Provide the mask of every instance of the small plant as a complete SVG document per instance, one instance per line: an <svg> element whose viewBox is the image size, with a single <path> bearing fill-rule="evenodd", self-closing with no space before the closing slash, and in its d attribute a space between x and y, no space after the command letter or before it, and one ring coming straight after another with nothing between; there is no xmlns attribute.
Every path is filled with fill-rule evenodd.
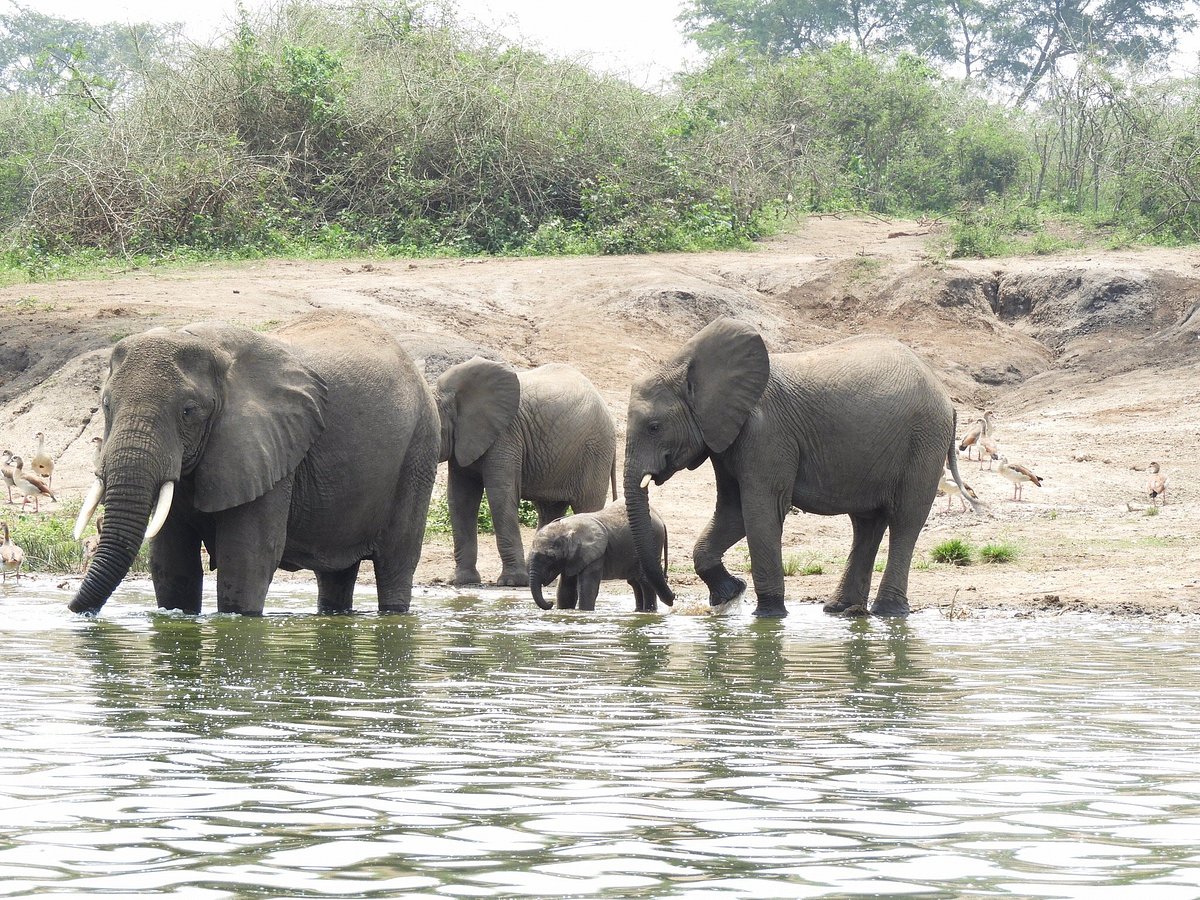
<svg viewBox="0 0 1200 900"><path fill-rule="evenodd" d="M435 496L431 501L427 517L426 534L452 534L452 528L447 498L443 496ZM494 525L491 511L486 495L482 498L476 523L480 534L494 534ZM518 519L521 525L536 529L538 522L537 507L530 501L521 499L518 509Z"/></svg>
<svg viewBox="0 0 1200 900"><path fill-rule="evenodd" d="M980 558L986 563L1000 564L1012 562L1017 558L1018 552L1015 546L1007 542L989 543L980 548Z"/></svg>
<svg viewBox="0 0 1200 900"><path fill-rule="evenodd" d="M930 555L934 562L963 566L971 564L972 546L967 542L959 538L953 538L939 544L932 549Z"/></svg>
<svg viewBox="0 0 1200 900"><path fill-rule="evenodd" d="M799 574L803 576L807 576L820 575L824 573L824 566L818 561L811 561L802 568Z"/></svg>
<svg viewBox="0 0 1200 900"><path fill-rule="evenodd" d="M1145 509L1144 514L1145 516L1149 517L1158 516L1160 511L1159 507L1155 506L1150 506Z"/></svg>
<svg viewBox="0 0 1200 900"><path fill-rule="evenodd" d="M887 558L885 556L884 558L876 560L873 567L873 571L876 573L882 573L886 566L887 562Z"/></svg>

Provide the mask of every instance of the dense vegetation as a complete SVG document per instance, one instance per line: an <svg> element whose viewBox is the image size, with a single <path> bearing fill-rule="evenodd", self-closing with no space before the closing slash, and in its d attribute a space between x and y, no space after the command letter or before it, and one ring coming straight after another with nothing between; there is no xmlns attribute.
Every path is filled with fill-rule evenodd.
<svg viewBox="0 0 1200 900"><path fill-rule="evenodd" d="M1130 2L1075 6L1092 17L1086 42L1074 31L1040 32L1030 3L1022 38L994 17L1022 4L961 6L974 17L913 53L918 36L894 18L872 24L869 5L853 5L860 18L810 15L807 43L787 47L720 14L757 9L756 26L769 27L769 13L807 5L783 0L690 3L682 21L712 54L704 68L680 76L671 90L655 92L474 33L441 8L400 1L389 4L294 2L261 19L243 12L237 31L210 47L183 46L166 29L86 26L18 10L0 23L0 251L8 265L35 276L54 273L57 259L96 256L254 255L292 253L608 253L743 246L789 210L953 215L958 252L997 253L999 232L1022 228L1036 232L1045 214L1080 216L1133 237L1194 240L1199 230L1200 81L1189 78L1152 81L1129 63L1162 58L1173 28L1190 24L1175 0L1155 7ZM1042 33L1053 60L1002 49ZM926 30L960 7L945 3L922 6L943 16L911 19ZM968 77L951 77L941 67L948 58L964 59ZM1125 18L1096 20L1110 5Z"/></svg>

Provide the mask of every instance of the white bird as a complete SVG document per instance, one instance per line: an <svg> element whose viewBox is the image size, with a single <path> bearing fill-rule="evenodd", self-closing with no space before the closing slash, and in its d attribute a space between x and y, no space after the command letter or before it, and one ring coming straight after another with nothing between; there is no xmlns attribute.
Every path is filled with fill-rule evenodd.
<svg viewBox="0 0 1200 900"><path fill-rule="evenodd" d="M998 471L1004 477L1010 480L1014 486L1014 494L1012 500L1017 501L1022 500L1023 486L1029 482L1041 488L1043 479L1024 466L1016 463L1009 463L1006 456L1000 454Z"/></svg>
<svg viewBox="0 0 1200 900"><path fill-rule="evenodd" d="M989 410L973 424L959 444L959 451L967 451L967 459L971 460L971 447L976 445L981 437L989 434L993 427L993 413Z"/></svg>
<svg viewBox="0 0 1200 900"><path fill-rule="evenodd" d="M958 496L963 510L966 511L967 505L963 495L964 491L972 500L978 500L977 494L967 482L963 481L963 487L961 491L955 482L949 469L944 469L939 485L939 492L947 495L947 511L951 511L951 504L953 496Z"/></svg>
<svg viewBox="0 0 1200 900"><path fill-rule="evenodd" d="M1149 470L1150 474L1147 485L1148 491L1152 504L1156 505L1158 497L1161 497L1164 507L1166 503L1167 479L1166 475L1161 473L1159 463L1153 460L1149 465Z"/></svg>
<svg viewBox="0 0 1200 900"><path fill-rule="evenodd" d="M34 452L30 459L31 468L40 476L46 479L47 487L52 487L52 479L55 465L51 456L44 451L44 433L39 431L35 436L37 444Z"/></svg>
<svg viewBox="0 0 1200 900"><path fill-rule="evenodd" d="M999 459L999 445L993 435L986 434L981 436L977 444L977 450L980 455L979 461L981 469L985 457L988 463L988 471L992 470L992 462Z"/></svg>
<svg viewBox="0 0 1200 900"><path fill-rule="evenodd" d="M47 496L55 502L56 498L45 483L39 478L23 471L23 461L21 457L15 455L12 459L17 490L24 495L22 507L23 510L31 497L35 502L35 513L39 512L39 502L41 496Z"/></svg>
<svg viewBox="0 0 1200 900"><path fill-rule="evenodd" d="M8 501L10 504L14 502L12 498L12 490L16 486L14 469L10 465L13 455L10 450L3 450L3 467L1 471L8 490Z"/></svg>
<svg viewBox="0 0 1200 900"><path fill-rule="evenodd" d="M4 540L0 547L0 566L3 572L3 581L12 573L15 577L20 577L20 569L25 555L23 549L16 545L11 539L7 522L0 523L3 528Z"/></svg>

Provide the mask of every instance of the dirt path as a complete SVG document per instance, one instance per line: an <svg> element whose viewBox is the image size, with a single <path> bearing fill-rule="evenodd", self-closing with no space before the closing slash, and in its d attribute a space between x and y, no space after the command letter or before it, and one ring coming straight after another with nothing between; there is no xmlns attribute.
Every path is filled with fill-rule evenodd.
<svg viewBox="0 0 1200 900"><path fill-rule="evenodd" d="M90 438L102 428L95 410L108 347L121 336L153 327L216 318L265 330L318 308L363 312L391 327L431 374L478 352L525 368L557 360L573 363L599 386L621 430L630 382L716 315L734 315L757 324L772 349L802 349L868 330L896 335L922 354L944 378L965 423L987 408L995 410L1004 451L1047 478L1043 489L1027 488L1025 503L1009 502L1011 487L997 473L963 462L963 471L988 507L978 518L936 502L918 548L923 553L949 537L1014 544L1020 556L1007 565L919 565L912 575L912 604L981 613L1043 615L1079 608L1126 614L1200 613L1200 519L1195 488L1200 446L1200 312L1200 251L1155 249L977 261L944 261L937 252L939 236L918 223L821 217L751 252L592 258L250 263L126 275L103 281L47 283L0 289L0 445L27 454L38 429L60 461L54 485L67 497L81 495L90 480ZM674 535L672 574L692 611L705 608L690 565L690 545L712 511L714 490L706 467L678 475L653 494ZM822 573L789 577L788 597L822 599L833 587L849 547L849 522L796 514L785 527L785 556ZM434 583L451 572L448 539L432 537L417 578ZM1169 504L1148 516L1145 466L1159 460L1170 479ZM483 577L494 577L499 568L492 541L481 539ZM731 567L745 567L743 544L729 552Z"/></svg>

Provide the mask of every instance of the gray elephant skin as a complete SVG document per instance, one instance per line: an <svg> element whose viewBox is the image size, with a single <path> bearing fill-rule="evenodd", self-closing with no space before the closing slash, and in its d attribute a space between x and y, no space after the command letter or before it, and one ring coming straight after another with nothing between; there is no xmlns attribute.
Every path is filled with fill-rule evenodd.
<svg viewBox="0 0 1200 900"><path fill-rule="evenodd" d="M591 512L604 508L610 483L615 500L615 427L600 395L590 381L571 365L551 364L518 373L504 364L477 357L446 369L437 380L435 394L442 425L440 459L449 463L448 496L456 569L453 580L456 585L479 583L477 519L483 493L486 489L503 570L496 583L506 586L526 586L528 577L518 515L519 501L532 500L537 510L539 527L564 515L569 505L575 512Z"/></svg>
<svg viewBox="0 0 1200 900"><path fill-rule="evenodd" d="M199 614L202 601L202 542L217 573L218 611L260 615L275 569L315 571L320 612L348 612L361 559L374 561L380 612L407 612L437 465L439 425L432 394L406 352L386 331L357 318L324 314L300 321L269 336L222 323L199 323L176 330L157 329L123 339L114 347L102 398L106 438L97 476L105 507L105 525L95 557L69 608L79 613L99 610L127 572L147 530L147 517L162 527L150 543L150 570L159 607Z"/></svg>
<svg viewBox="0 0 1200 900"><path fill-rule="evenodd" d="M657 610L657 599L653 584L647 578L635 550L624 501L616 501L598 512L574 514L547 524L535 534L528 560L529 583L533 599L541 609L550 610L556 604L559 609L593 610L602 580L626 580L634 591L636 612L653 612ZM651 526L657 546L656 556L665 572L668 566L667 529L660 516L650 509ZM543 587L549 585L555 577L559 578L555 604L543 598Z"/></svg>
<svg viewBox="0 0 1200 900"><path fill-rule="evenodd" d="M715 512L694 547L693 561L714 606L733 600L745 589L745 582L729 573L721 560L728 547L747 537L758 616L786 616L781 545L784 519L792 507L817 515L849 515L853 532L851 552L839 585L824 609L832 613L864 612L870 592L874 560L885 529L890 533L887 563L870 612L883 616L908 613L907 585L914 547L933 502L944 463L961 484L954 450L955 412L949 396L927 365L901 343L883 336L852 337L802 354L769 354L760 333L747 324L723 317L698 331L669 362L634 384L629 402L625 467L625 496L638 555L660 598L671 595L658 565L646 489L651 480L660 485L676 472L712 460L717 492Z"/></svg>

